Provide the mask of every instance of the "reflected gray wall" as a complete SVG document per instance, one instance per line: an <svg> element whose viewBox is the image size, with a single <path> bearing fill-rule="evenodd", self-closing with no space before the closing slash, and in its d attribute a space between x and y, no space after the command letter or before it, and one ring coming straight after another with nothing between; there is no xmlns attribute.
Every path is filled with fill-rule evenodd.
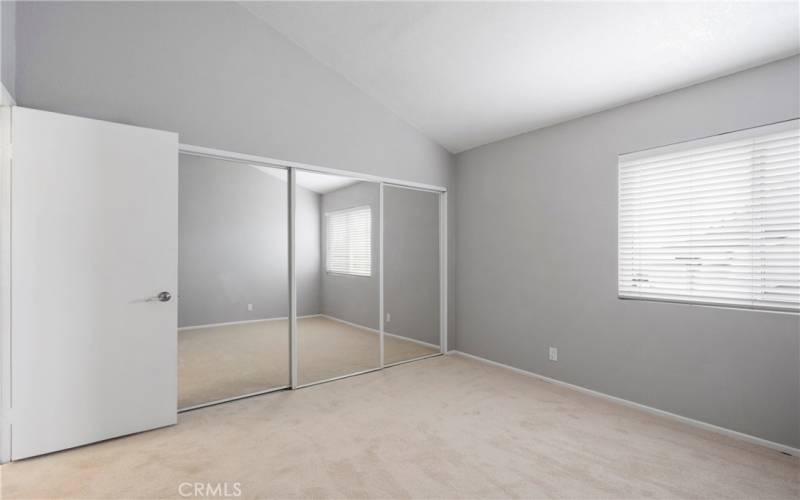
<svg viewBox="0 0 800 500"><path fill-rule="evenodd" d="M180 200L179 323L180 327L288 316L286 246L287 210L286 183L251 166L205 158L180 155ZM297 209L297 255L298 315L321 313L374 329L379 327L379 184L361 182L321 196L298 186ZM384 235L386 247L385 311L393 316L386 325L387 332L439 345L438 196L433 193L386 187L384 200L386 213ZM324 265L325 238L324 213L363 205L369 205L372 210L372 277L326 275ZM253 311L247 311L247 304L253 304Z"/></svg>
<svg viewBox="0 0 800 500"><path fill-rule="evenodd" d="M288 213L286 182L265 173L251 166L211 159L180 155L179 194L179 327L288 316L288 289L287 236ZM298 214L314 214L309 219L310 223L298 228L297 236L298 246L297 280L299 285L298 310L299 315L319 313L319 254L319 194L298 187L297 206ZM247 304L253 304L253 311L247 311Z"/></svg>
<svg viewBox="0 0 800 500"><path fill-rule="evenodd" d="M16 1L1 1L0 6L0 73L3 84L13 98L16 94L15 92L16 44Z"/></svg>
<svg viewBox="0 0 800 500"><path fill-rule="evenodd" d="M439 287L439 195L434 193L384 186L384 312L391 315L391 320L384 325L386 332L437 345L440 345Z"/></svg>
<svg viewBox="0 0 800 500"><path fill-rule="evenodd" d="M17 5L16 99L22 106L179 132L182 143L192 144L449 187L452 183L454 160L453 156L235 2L22 2ZM449 307L450 325L454 325L454 307ZM452 241L455 226L451 213L450 236ZM450 329L450 343L454 342L454 329Z"/></svg>
<svg viewBox="0 0 800 500"><path fill-rule="evenodd" d="M798 315L617 299L617 154L800 117L800 59L796 57L474 149L457 156L457 349L462 351L688 417L796 447L800 445L800 321ZM548 346L559 348L559 362L548 362Z"/></svg>
<svg viewBox="0 0 800 500"><path fill-rule="evenodd" d="M321 195L315 192L296 185L296 194L295 215L296 219L295 230L295 254L296 258L295 271L297 290L297 316L320 314L322 310L321 280L323 272L320 249L321 241L321 229L319 215L321 207ZM297 224L298 220L308 222L301 225Z"/></svg>
<svg viewBox="0 0 800 500"><path fill-rule="evenodd" d="M318 218L322 220L321 248L323 256L321 275L321 303L322 313L330 316L373 329L379 329L379 257L380 185L374 183L360 182L321 196L321 208ZM325 272L324 255L325 241L324 214L328 212L365 205L370 205L372 213L372 273L370 277L344 275L332 275Z"/></svg>

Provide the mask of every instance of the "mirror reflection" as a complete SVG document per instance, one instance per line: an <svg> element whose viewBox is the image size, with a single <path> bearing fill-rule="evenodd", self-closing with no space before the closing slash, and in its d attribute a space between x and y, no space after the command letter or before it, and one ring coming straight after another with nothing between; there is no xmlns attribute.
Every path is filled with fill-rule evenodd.
<svg viewBox="0 0 800 500"><path fill-rule="evenodd" d="M296 269L298 312L298 384L303 385L380 367L379 300L379 259L380 185L353 178L297 170L296 175Z"/></svg>
<svg viewBox="0 0 800 500"><path fill-rule="evenodd" d="M179 205L178 376L179 384L178 405L180 409L289 386L288 261L288 175L285 169L249 165L181 154L179 166Z"/></svg>
<svg viewBox="0 0 800 500"><path fill-rule="evenodd" d="M439 194L431 192L385 185L384 193L384 364L389 365L440 353L440 307Z"/></svg>

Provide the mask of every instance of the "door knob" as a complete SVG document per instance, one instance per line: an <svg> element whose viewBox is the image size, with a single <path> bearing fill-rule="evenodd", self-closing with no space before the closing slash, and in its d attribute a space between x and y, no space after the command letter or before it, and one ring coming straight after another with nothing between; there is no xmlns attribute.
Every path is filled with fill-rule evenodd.
<svg viewBox="0 0 800 500"><path fill-rule="evenodd" d="M157 296L149 298L148 301L156 301L167 302L172 299L171 298L171 294L167 291L161 291Z"/></svg>

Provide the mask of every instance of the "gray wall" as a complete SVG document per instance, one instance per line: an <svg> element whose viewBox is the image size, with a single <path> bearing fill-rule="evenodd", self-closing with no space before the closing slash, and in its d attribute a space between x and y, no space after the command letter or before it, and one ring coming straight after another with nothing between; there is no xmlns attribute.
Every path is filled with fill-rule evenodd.
<svg viewBox="0 0 800 500"><path fill-rule="evenodd" d="M617 298L617 154L799 117L800 63L795 57L744 72L477 148L457 156L457 349L650 406L795 447L800 445L800 319L797 315L663 303L621 300ZM559 362L548 362L548 346L559 347Z"/></svg>
<svg viewBox="0 0 800 500"><path fill-rule="evenodd" d="M182 155L180 159L179 194L179 326L192 326L253 319L288 317L288 263L287 259L288 195L286 183L251 166L217 160ZM296 237L298 243L296 273L298 285L298 314L317 314L320 310L319 226L318 217L310 217L310 223L298 228ZM319 214L320 195L298 187L296 204L298 215ZM247 311L247 304L253 304L253 311Z"/></svg>
<svg viewBox="0 0 800 500"><path fill-rule="evenodd" d="M182 142L451 187L454 157L411 127L236 3L141 2L24 2L17 5L17 39L16 96L19 105L179 132ZM449 325L454 325L452 301ZM449 331L452 346L454 330ZM455 262L451 252L451 270Z"/></svg>
<svg viewBox="0 0 800 500"><path fill-rule="evenodd" d="M0 4L0 77L2 83L13 98L15 94L16 25L16 1L2 1Z"/></svg>
<svg viewBox="0 0 800 500"><path fill-rule="evenodd" d="M379 275L380 263L379 234L380 212L380 184L365 182L357 183L322 195L319 217L322 221L321 234L321 251L322 255L321 302L322 313L343 320L374 329L379 329L379 290L380 280ZM331 274L325 272L325 243L324 213L365 205L371 206L372 224L372 272L371 277Z"/></svg>
<svg viewBox="0 0 800 500"><path fill-rule="evenodd" d="M391 315L391 321L384 324L386 332L438 345L440 344L439 331L440 327L439 306L439 199L436 193L384 186L384 312Z"/></svg>

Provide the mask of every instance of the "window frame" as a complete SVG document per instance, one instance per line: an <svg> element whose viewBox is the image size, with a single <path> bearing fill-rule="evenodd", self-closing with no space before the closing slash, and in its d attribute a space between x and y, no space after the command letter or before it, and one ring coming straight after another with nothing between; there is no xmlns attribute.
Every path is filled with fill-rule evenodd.
<svg viewBox="0 0 800 500"><path fill-rule="evenodd" d="M374 276L373 267L374 269L373 246L373 212L371 204L363 204L355 206L333 210L324 213L324 228L325 232L324 251L324 258L325 274L331 276L342 276L360 278L371 278ZM368 240L369 248L369 274L360 274L335 270L330 270L329 265L330 260L329 241L329 223L331 215L352 212L363 209L367 209L369 213L369 236Z"/></svg>
<svg viewBox="0 0 800 500"><path fill-rule="evenodd" d="M748 128L701 138L688 140L626 153L619 154L617 158L617 299L622 300L657 302L694 306L733 309L781 314L800 315L800 304L796 304L794 308L784 307L775 307L753 303L749 305L741 303L724 302L726 298L720 297L718 301L710 300L693 300L689 297L677 299L635 295L631 292L623 291L622 254L622 186L623 174L622 170L623 162L627 162L685 151L690 151L792 130L800 130L800 118L793 118L787 120Z"/></svg>

